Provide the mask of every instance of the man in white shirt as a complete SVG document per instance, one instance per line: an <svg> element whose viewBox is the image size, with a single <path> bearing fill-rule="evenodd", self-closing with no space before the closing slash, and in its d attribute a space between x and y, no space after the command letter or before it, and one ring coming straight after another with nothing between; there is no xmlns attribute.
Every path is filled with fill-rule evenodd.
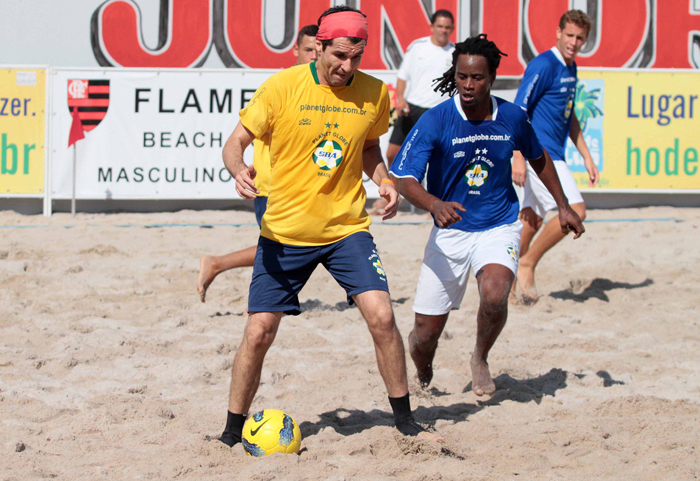
<svg viewBox="0 0 700 481"><path fill-rule="evenodd" d="M448 40L454 29L454 16L449 10L438 10L431 16L431 36L420 38L410 44L405 54L398 73L398 79L396 89L396 110L399 116L394 125L386 155L390 167L394 159L406 137L423 113L445 100L441 93L435 92L433 82L452 66L452 55L456 45ZM380 212L386 203L385 199L378 199L373 206L373 212Z"/></svg>

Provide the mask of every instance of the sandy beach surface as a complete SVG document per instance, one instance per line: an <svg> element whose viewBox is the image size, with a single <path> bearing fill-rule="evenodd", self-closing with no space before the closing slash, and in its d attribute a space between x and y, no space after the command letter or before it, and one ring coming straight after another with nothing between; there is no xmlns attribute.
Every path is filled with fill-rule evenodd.
<svg viewBox="0 0 700 481"><path fill-rule="evenodd" d="M252 458L215 440L224 426L232 360L243 333L251 268L223 273L211 286L205 303L200 303L195 287L201 254L222 254L255 244L259 232L251 211L214 211L143 214L60 214L47 218L0 211L0 480L116 480L137 479L240 480L459 480L528 479L691 480L700 478L700 209L653 208L590 211L586 234L579 240L566 239L541 262L537 275L541 301L532 307L511 306L507 325L489 359L497 390L492 396L478 397L473 394L468 361L474 345L478 296L473 276L461 309L452 313L438 348L433 384L424 392L413 378L415 370L409 359L410 392L417 420L439 431L447 440L442 447L398 436L367 328L357 309L347 307L344 292L321 266L301 294L303 315L284 318L276 341L267 356L260 387L251 411L272 407L291 413L300 425L303 437L301 454ZM375 218L372 230L389 279L398 325L405 341L413 323L412 303L424 247L431 227L426 215L402 213L389 225Z"/></svg>

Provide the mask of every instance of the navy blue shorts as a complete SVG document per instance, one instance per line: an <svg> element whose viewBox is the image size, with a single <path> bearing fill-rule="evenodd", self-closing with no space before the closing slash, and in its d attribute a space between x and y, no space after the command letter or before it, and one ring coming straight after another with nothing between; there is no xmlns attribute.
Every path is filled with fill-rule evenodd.
<svg viewBox="0 0 700 481"><path fill-rule="evenodd" d="M262 218L265 212L266 212L268 197L264 196L259 196L254 199L254 207L257 224L261 227Z"/></svg>
<svg viewBox="0 0 700 481"><path fill-rule="evenodd" d="M321 263L347 293L349 303L353 304L351 296L371 290L389 291L387 278L372 237L368 232L358 232L330 245L318 246L293 246L276 242L261 236L258 243L249 295L248 312L282 312L293 315L301 313L298 294L304 286L317 266Z"/></svg>

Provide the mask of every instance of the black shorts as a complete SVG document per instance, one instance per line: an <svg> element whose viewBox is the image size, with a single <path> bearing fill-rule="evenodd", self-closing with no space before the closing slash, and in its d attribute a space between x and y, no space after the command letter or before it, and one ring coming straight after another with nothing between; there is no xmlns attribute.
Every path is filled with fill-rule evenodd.
<svg viewBox="0 0 700 481"><path fill-rule="evenodd" d="M394 125L393 131L389 140L390 144L398 145L402 145L405 139L420 117L429 109L420 107L409 103L410 112L409 112L408 116L399 116L395 122Z"/></svg>

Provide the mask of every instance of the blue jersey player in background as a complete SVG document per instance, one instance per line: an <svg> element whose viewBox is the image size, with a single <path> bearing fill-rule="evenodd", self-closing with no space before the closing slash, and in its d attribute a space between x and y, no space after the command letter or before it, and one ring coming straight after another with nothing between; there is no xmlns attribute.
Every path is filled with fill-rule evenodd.
<svg viewBox="0 0 700 481"><path fill-rule="evenodd" d="M579 10L570 10L561 17L555 47L539 55L529 63L514 102L527 110L540 143L551 155L565 195L572 207L581 218L585 220L585 204L565 159L566 140L569 136L583 158L585 167L589 175L589 186L597 185L599 174L584 140L583 134L574 110L577 79L576 56L587 39L591 24L587 15ZM535 286L535 269L542 256L566 236L558 228L558 222L547 223L538 238L530 245L533 238L540 228L547 212L556 208L556 202L519 152L513 152L513 183L524 187L524 193L521 219L524 224L520 249L521 257L517 280L513 290L517 300L529 304L537 302L537 292Z"/></svg>
<svg viewBox="0 0 700 481"><path fill-rule="evenodd" d="M511 157L514 150L522 151L537 174L553 195L559 208L562 231L574 230L576 239L585 231L580 218L570 207L564 195L551 159L540 145L524 109L490 94L502 53L483 33L456 45L451 68L443 76L436 88L444 94L458 94L425 113L409 134L391 167L391 173L400 180L400 191L409 202L432 213L435 223L426 247L414 304L415 322L409 337L410 354L416 366L422 388L429 386L433 376L432 364L439 339L451 310L459 308L465 292L470 268L475 272L480 294L476 345L471 359L472 389L476 395L491 394L496 388L490 374L487 359L490 350L506 323L509 293L517 271L522 224L518 218L519 204L511 179ZM427 169L427 191L421 184Z"/></svg>

